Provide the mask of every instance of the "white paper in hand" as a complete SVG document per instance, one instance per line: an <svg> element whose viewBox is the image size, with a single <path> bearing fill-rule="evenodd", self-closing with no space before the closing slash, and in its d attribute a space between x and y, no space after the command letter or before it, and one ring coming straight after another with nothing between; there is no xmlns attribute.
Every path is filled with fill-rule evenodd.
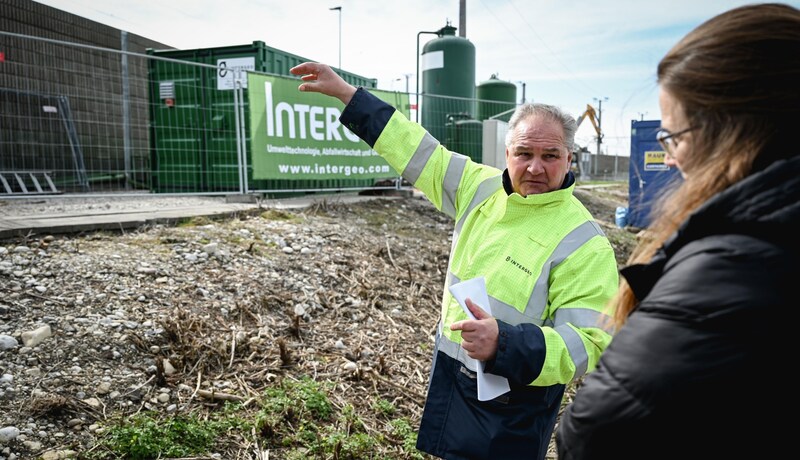
<svg viewBox="0 0 800 460"><path fill-rule="evenodd" d="M466 304L467 297L479 306L490 315L492 314L486 290L484 276L471 279L449 286L450 292L458 302L469 318L474 320L475 318L469 310ZM475 367L477 371L478 400L485 401L493 399L509 391L510 389L507 378L489 373L484 373L484 363L470 358L466 358L475 361Z"/></svg>

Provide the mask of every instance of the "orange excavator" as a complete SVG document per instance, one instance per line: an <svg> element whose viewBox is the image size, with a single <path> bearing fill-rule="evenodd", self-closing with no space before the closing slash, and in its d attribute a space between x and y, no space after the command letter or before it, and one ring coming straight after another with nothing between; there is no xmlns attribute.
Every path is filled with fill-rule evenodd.
<svg viewBox="0 0 800 460"><path fill-rule="evenodd" d="M577 125L579 128L584 119L588 118L597 133L598 147L598 155L599 153L599 144L601 143L603 136L596 111L591 105L587 104L586 109L577 119ZM583 169L583 164L580 157L580 153L588 153L588 149L582 148L573 152L573 158L577 163L578 172L581 177L585 177Z"/></svg>

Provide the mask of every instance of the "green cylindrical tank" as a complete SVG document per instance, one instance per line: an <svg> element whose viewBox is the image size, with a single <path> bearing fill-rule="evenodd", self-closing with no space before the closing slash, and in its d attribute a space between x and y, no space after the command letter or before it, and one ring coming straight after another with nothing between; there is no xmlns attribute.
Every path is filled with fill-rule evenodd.
<svg viewBox="0 0 800 460"><path fill-rule="evenodd" d="M482 138L483 126L482 122L472 118L467 118L457 119L452 116L449 122L445 124L446 136L444 143L449 150L468 156L474 161L480 163L482 162Z"/></svg>
<svg viewBox="0 0 800 460"><path fill-rule="evenodd" d="M438 38L431 40L424 45L421 57L422 67L422 90L420 98L420 107L421 123L438 141L444 141L446 134L445 125L450 117L469 117L474 118L475 114L475 47L469 40L455 35L456 28L448 24L437 32Z"/></svg>
<svg viewBox="0 0 800 460"><path fill-rule="evenodd" d="M501 80L494 74L489 78L491 79L481 82L476 89L476 96L478 100L477 119L483 121L495 116L495 118L504 121L508 121L516 105L516 93L517 89L514 83Z"/></svg>

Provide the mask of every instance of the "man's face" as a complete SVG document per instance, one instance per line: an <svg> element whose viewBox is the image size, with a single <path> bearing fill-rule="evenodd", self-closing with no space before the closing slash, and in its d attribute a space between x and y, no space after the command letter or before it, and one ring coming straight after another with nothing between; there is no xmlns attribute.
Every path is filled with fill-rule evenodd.
<svg viewBox="0 0 800 460"><path fill-rule="evenodd" d="M564 135L562 126L558 122L538 115L534 115L520 122L511 139L511 143L506 149L506 160L513 191L523 196L548 192L556 190L560 188L571 165L572 153L564 145Z"/></svg>

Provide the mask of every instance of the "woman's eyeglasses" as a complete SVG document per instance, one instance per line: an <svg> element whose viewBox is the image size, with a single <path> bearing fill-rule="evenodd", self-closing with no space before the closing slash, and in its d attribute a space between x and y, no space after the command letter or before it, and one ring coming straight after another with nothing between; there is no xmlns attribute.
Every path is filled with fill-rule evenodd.
<svg viewBox="0 0 800 460"><path fill-rule="evenodd" d="M671 134L668 130L661 128L656 133L656 139L662 147L667 155L672 156L674 148L677 148L679 139L680 136L695 129L694 127L691 127Z"/></svg>

